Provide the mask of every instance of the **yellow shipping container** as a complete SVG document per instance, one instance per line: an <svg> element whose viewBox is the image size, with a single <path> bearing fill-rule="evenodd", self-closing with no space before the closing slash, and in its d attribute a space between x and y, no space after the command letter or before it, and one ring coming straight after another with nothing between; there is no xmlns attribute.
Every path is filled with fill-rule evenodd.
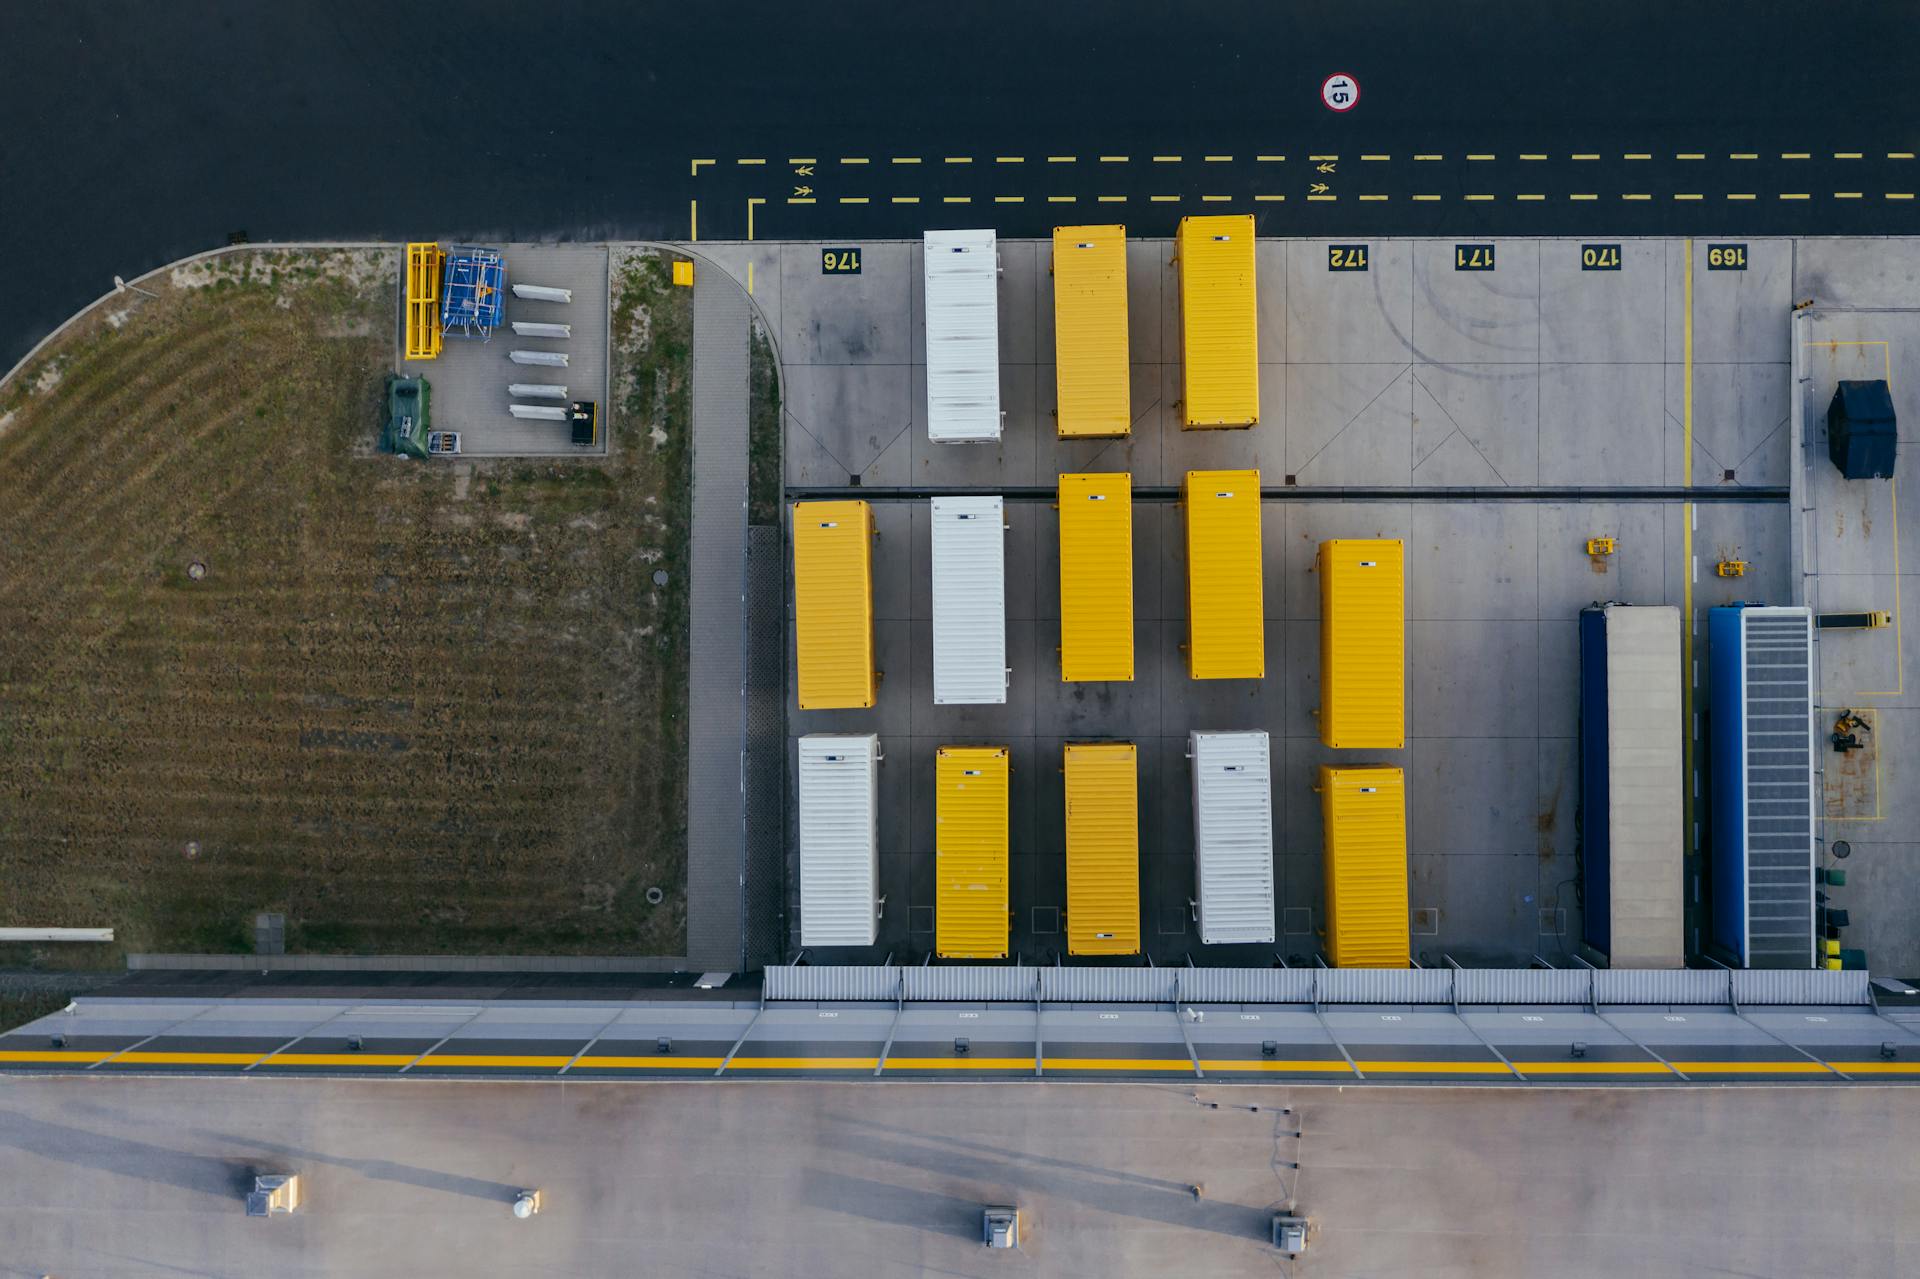
<svg viewBox="0 0 1920 1279"><path fill-rule="evenodd" d="M1182 492L1187 538L1190 630L1188 652L1190 674L1193 679L1244 679L1264 677L1264 623L1261 501L1259 470L1187 471Z"/></svg>
<svg viewBox="0 0 1920 1279"><path fill-rule="evenodd" d="M1125 232L1123 225L1056 227L1053 238L1053 273L1056 323L1057 431L1061 438L1128 436L1131 427Z"/></svg>
<svg viewBox="0 0 1920 1279"><path fill-rule="evenodd" d="M1009 940L1009 876L1008 853L1009 761L1007 747L940 747L936 763L936 951L941 957L981 959L1006 957Z"/></svg>
<svg viewBox="0 0 1920 1279"><path fill-rule="evenodd" d="M1131 478L1129 473L1061 474L1058 481L1058 506L1060 523L1061 665L1063 681L1131 681L1134 677L1133 610L1131 525Z"/></svg>
<svg viewBox="0 0 1920 1279"><path fill-rule="evenodd" d="M872 519L870 506L863 501L800 502L793 506L793 525L798 703L801 710L872 707L875 701L871 580Z"/></svg>
<svg viewBox="0 0 1920 1279"><path fill-rule="evenodd" d="M1070 954L1128 955L1140 952L1137 747L1131 743L1067 744L1064 748L1068 950Z"/></svg>
<svg viewBox="0 0 1920 1279"><path fill-rule="evenodd" d="M1321 543L1318 559L1322 599L1320 736L1324 745L1337 748L1396 749L1404 746L1405 587L1403 542L1396 539L1337 539Z"/></svg>
<svg viewBox="0 0 1920 1279"><path fill-rule="evenodd" d="M1255 221L1251 215L1185 217L1179 224L1176 255L1179 264L1182 334L1185 377L1183 429L1250 427L1257 424L1259 415L1255 241Z"/></svg>
<svg viewBox="0 0 1920 1279"><path fill-rule="evenodd" d="M1321 765L1319 779L1325 836L1326 944L1331 961L1335 967L1408 967L1410 960L1408 870L1404 776L1401 769L1389 767L1340 767Z"/></svg>

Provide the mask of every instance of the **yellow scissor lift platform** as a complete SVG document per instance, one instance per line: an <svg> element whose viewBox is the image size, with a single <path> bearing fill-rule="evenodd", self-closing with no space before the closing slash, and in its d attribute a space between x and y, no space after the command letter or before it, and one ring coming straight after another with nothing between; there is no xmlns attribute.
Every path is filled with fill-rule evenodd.
<svg viewBox="0 0 1920 1279"><path fill-rule="evenodd" d="M440 294L445 255L436 242L414 242L407 245L407 288L405 326L406 360L411 361L435 360L441 352L443 339L439 321Z"/></svg>

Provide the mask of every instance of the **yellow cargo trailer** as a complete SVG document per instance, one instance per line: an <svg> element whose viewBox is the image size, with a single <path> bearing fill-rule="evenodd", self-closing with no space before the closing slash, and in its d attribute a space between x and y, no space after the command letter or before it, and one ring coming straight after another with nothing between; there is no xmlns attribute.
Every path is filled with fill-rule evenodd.
<svg viewBox="0 0 1920 1279"><path fill-rule="evenodd" d="M1408 871L1404 773L1392 767L1344 767L1321 765L1319 777L1325 840L1326 945L1335 967L1408 967L1410 960Z"/></svg>
<svg viewBox="0 0 1920 1279"><path fill-rule="evenodd" d="M1405 745L1404 706L1405 626L1404 545L1398 539L1336 539L1321 543L1318 558L1322 600L1320 737L1324 745L1337 748L1396 749Z"/></svg>
<svg viewBox="0 0 1920 1279"><path fill-rule="evenodd" d="M1070 955L1131 955L1141 951L1140 923L1137 747L1131 743L1068 743L1064 748L1067 909L1066 928Z"/></svg>
<svg viewBox="0 0 1920 1279"><path fill-rule="evenodd" d="M1060 525L1061 667L1063 681L1131 681L1134 677L1133 599L1131 524L1131 478L1129 473L1060 474L1058 482L1058 505Z"/></svg>
<svg viewBox="0 0 1920 1279"><path fill-rule="evenodd" d="M1129 435L1131 427L1125 229L1121 225L1059 227L1054 230L1052 271L1055 303L1057 399L1057 434L1063 438L1118 437Z"/></svg>
<svg viewBox="0 0 1920 1279"><path fill-rule="evenodd" d="M945 746L938 749L936 764L936 953L945 958L1005 958L1009 943L1009 868L1008 859L1009 761L1007 748Z"/></svg>
<svg viewBox="0 0 1920 1279"><path fill-rule="evenodd" d="M1257 425L1259 413L1257 319L1255 272L1255 221L1251 215L1191 216L1181 219L1175 246L1180 278L1180 301L1185 384L1183 429L1242 428Z"/></svg>
<svg viewBox="0 0 1920 1279"><path fill-rule="evenodd" d="M1189 669L1193 679L1247 679L1264 677L1264 622L1261 499L1259 470L1187 471L1182 491L1188 553Z"/></svg>
<svg viewBox="0 0 1920 1279"><path fill-rule="evenodd" d="M793 529L798 705L801 710L872 707L875 702L871 577L872 518L870 505L863 501L800 502L793 506Z"/></svg>

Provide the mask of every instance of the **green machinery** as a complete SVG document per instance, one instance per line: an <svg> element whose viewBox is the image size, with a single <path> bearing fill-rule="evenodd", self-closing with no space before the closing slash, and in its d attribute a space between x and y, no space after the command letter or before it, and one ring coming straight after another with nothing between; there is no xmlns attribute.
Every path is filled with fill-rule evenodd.
<svg viewBox="0 0 1920 1279"><path fill-rule="evenodd" d="M424 378L390 376L387 380L387 416L381 445L386 451L409 457L423 459L429 457L429 409L430 387Z"/></svg>

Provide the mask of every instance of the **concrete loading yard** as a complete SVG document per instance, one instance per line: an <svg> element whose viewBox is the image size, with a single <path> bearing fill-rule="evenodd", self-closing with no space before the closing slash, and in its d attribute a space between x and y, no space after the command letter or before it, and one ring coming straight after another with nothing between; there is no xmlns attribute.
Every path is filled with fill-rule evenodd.
<svg viewBox="0 0 1920 1279"><path fill-rule="evenodd" d="M1160 963L1309 963L1323 950L1325 891L1317 772L1322 763L1384 763L1406 773L1411 958L1426 964L1572 964L1582 936L1577 845L1580 609L1599 600L1693 609L1687 656L1705 666L1707 610L1737 602L1794 603L1798 547L1787 507L1796 438L1827 467L1816 411L1798 436L1790 419L1788 317L1807 292L1891 301L1881 279L1910 247L1879 242L1508 241L1464 247L1451 241L1257 243L1258 425L1245 430L1183 431L1180 278L1171 241L1126 241L1130 432L1119 438L1060 438L1052 275L1056 242L1002 242L998 334L1005 429L998 443L938 446L925 437L918 244L867 243L860 277L825 275L812 245L705 247L739 276L754 262L757 298L779 335L787 393L786 472L791 499L866 499L878 534L872 553L874 667L884 673L872 711L789 709L789 732L876 732L887 759L876 780L879 889L887 904L874 948L809 951L809 961L917 961L933 949L936 828L933 752L952 743L1008 746L1011 951L1031 964L1065 956L1068 887L1060 761L1069 740L1131 741L1138 748L1143 952ZM1345 536L1405 544L1406 746L1344 755L1320 742L1320 543ZM1194 933L1190 731L1258 728L1272 735L1276 942L1256 949L1201 946ZM953 492L1005 495L1008 691L1004 705L939 706L932 695L928 495ZM1178 489L1190 470L1260 471L1265 679L1191 680L1188 556ZM1131 476L1134 680L1085 684L1061 681L1060 474ZM1913 893L1902 886L1872 909L1852 909L1843 942L1879 970L1912 966ZM1904 656L1897 626L1823 634L1819 661L1873 651L1892 680ZM1687 904L1686 953L1706 953L1703 868L1672 875ZM1873 596L1894 613L1897 573L1888 565ZM1839 796L1826 796L1822 816L1850 821Z"/></svg>

